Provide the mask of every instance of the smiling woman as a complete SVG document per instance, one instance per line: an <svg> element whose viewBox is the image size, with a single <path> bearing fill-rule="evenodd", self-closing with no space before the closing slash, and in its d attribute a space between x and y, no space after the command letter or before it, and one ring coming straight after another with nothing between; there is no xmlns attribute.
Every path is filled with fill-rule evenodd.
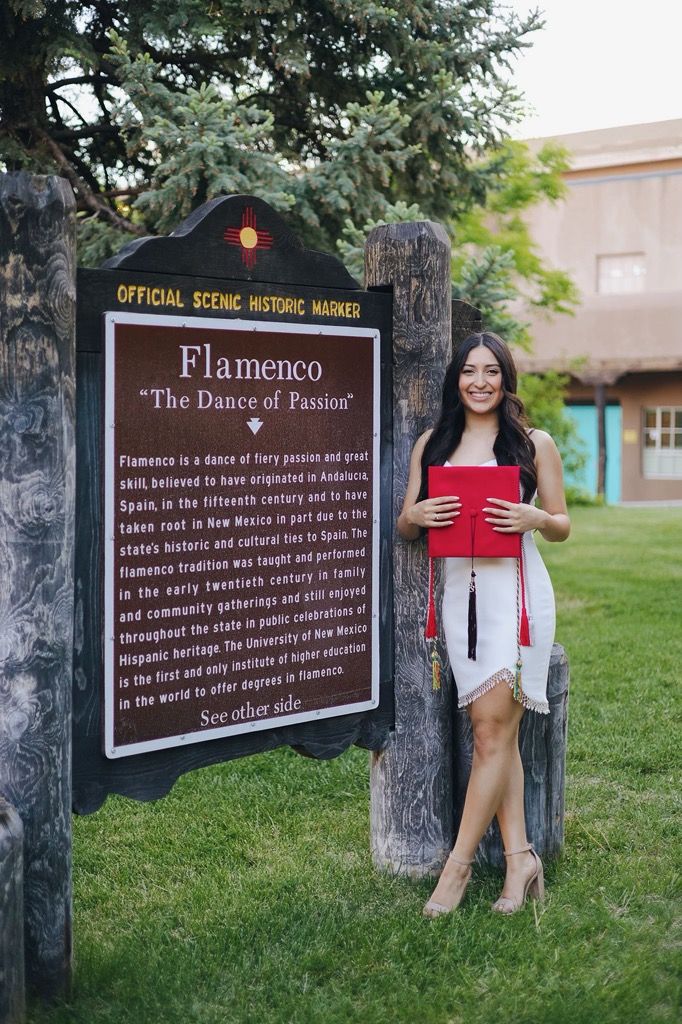
<svg viewBox="0 0 682 1024"><path fill-rule="evenodd" d="M446 558L442 616L448 655L455 677L460 707L468 709L474 732L474 760L457 840L431 900L423 908L428 917L447 912L459 905L471 875L470 866L479 843L493 817L497 815L508 859L506 883L493 909L506 915L520 909L529 894L540 899L544 893L543 865L527 839L524 810L524 778L518 746L518 728L525 709L549 714L546 685L556 622L552 586L532 534L537 530L549 541L566 540L570 529L563 489L561 458L550 435L530 428L516 390L516 370L508 346L494 333L471 334L460 346L445 375L441 413L434 430L425 432L414 445L404 505L398 520L398 531L405 540L415 540L423 529L441 529L454 522L464 504L459 495L429 497L427 485L429 466L520 466L520 492L515 501L489 495L481 512L497 534L521 534L521 558L475 558ZM471 645L471 601L466 604L469 591L477 591L482 613L477 624L478 640ZM531 612L528 625L519 613L521 604Z"/></svg>

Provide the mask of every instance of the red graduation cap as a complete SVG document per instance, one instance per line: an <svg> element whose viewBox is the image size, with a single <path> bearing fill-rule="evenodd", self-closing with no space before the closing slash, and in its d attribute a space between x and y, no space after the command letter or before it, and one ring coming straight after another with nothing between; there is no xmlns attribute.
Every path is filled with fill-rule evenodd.
<svg viewBox="0 0 682 1024"><path fill-rule="evenodd" d="M496 533L483 511L491 497L501 498L517 504L519 500L520 471L518 466L431 466L428 470L428 494L430 498L457 494L461 503L460 513L449 526L430 530L428 537L428 552L430 557L520 557L521 547L521 534Z"/></svg>
<svg viewBox="0 0 682 1024"><path fill-rule="evenodd" d="M469 610L468 623L469 659L476 660L477 621L474 558L479 557L493 558L510 557L519 559L520 607L518 630L518 643L523 646L530 646L530 633L525 601L525 586L522 559L522 534L496 532L483 511L491 497L500 498L517 504L520 497L520 470L518 466L431 466L428 470L428 494L429 498L452 495L457 495L461 504L460 513L449 526L430 529L428 534L429 574L429 608L425 635L427 639L435 639L437 634L433 586L433 559L437 557L470 557L472 564L469 593ZM434 644L433 654L434 686L438 685L437 655Z"/></svg>

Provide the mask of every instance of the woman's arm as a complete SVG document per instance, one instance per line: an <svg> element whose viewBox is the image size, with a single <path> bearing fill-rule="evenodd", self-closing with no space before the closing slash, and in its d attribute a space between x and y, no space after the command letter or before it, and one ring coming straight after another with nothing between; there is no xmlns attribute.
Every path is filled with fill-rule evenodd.
<svg viewBox="0 0 682 1024"><path fill-rule="evenodd" d="M558 542L566 540L570 533L570 525L563 483L563 469L560 454L552 437L547 432L535 430L532 438L536 448L536 460L538 495L541 507L534 510L542 516L541 522L536 527L547 542Z"/></svg>
<svg viewBox="0 0 682 1024"><path fill-rule="evenodd" d="M537 489L541 507L523 503L516 504L498 499L488 499L500 507L486 507L484 511L495 515L485 520L493 524L494 531L506 533L521 533L531 530L538 530L547 541L554 542L564 541L570 535L570 523L565 499L561 458L555 443L548 433L534 429L533 436L536 452Z"/></svg>
<svg viewBox="0 0 682 1024"><path fill-rule="evenodd" d="M422 528L435 528L450 525L460 506L457 496L444 496L417 501L421 487L422 472L421 461L425 445L432 432L428 430L418 438L412 451L408 481L403 507L397 521L398 533L406 540L414 540L418 538ZM443 517L436 520L436 515Z"/></svg>

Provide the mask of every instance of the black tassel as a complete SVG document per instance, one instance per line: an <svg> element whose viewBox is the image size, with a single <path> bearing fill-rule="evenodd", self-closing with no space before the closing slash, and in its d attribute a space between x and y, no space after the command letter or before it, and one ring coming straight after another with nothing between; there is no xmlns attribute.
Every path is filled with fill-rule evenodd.
<svg viewBox="0 0 682 1024"><path fill-rule="evenodd" d="M476 587L475 579L476 575L472 567L471 573L469 593L468 616L468 659L476 661L477 631Z"/></svg>

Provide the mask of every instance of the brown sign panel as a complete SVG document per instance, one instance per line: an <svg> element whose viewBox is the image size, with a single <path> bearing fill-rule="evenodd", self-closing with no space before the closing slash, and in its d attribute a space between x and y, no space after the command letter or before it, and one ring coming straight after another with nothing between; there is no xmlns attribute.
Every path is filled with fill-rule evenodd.
<svg viewBox="0 0 682 1024"><path fill-rule="evenodd" d="M375 329L281 323L109 313L105 314L105 754L112 758L369 709L378 704L379 334Z"/></svg>

